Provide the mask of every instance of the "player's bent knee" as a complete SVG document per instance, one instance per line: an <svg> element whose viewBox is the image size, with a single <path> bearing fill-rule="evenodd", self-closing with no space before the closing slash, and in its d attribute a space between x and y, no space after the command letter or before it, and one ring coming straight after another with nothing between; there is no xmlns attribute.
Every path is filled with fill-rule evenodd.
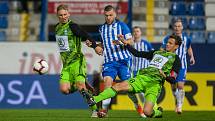
<svg viewBox="0 0 215 121"><path fill-rule="evenodd" d="M66 95L70 93L70 89L66 86L61 86L60 89L61 93L65 94Z"/></svg>
<svg viewBox="0 0 215 121"><path fill-rule="evenodd" d="M70 94L70 90L68 89L60 89L61 93L65 94L66 95Z"/></svg>
<svg viewBox="0 0 215 121"><path fill-rule="evenodd" d="M80 90L85 89L86 91L86 88L85 83L81 82L77 82L79 83L76 83L77 89Z"/></svg>
<svg viewBox="0 0 215 121"><path fill-rule="evenodd" d="M152 110L146 109L144 109L143 113L144 111L144 113L147 117L151 117L152 113Z"/></svg>

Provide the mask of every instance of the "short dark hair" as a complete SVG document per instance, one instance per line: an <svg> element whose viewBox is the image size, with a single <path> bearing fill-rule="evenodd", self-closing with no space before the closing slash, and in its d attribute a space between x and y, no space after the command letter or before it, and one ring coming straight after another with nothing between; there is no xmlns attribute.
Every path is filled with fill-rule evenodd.
<svg viewBox="0 0 215 121"><path fill-rule="evenodd" d="M134 26L133 29L141 29L141 27L139 26Z"/></svg>
<svg viewBox="0 0 215 121"><path fill-rule="evenodd" d="M169 38L171 38L175 39L176 46L177 45L179 45L180 46L182 42L182 41L181 37L174 34L170 35Z"/></svg>
<svg viewBox="0 0 215 121"><path fill-rule="evenodd" d="M176 18L174 21L174 23L179 22L183 23L183 22L182 18L178 17L180 18Z"/></svg>
<svg viewBox="0 0 215 121"><path fill-rule="evenodd" d="M116 9L111 5L107 5L106 7L105 5L104 11L109 11L113 10L116 11Z"/></svg>

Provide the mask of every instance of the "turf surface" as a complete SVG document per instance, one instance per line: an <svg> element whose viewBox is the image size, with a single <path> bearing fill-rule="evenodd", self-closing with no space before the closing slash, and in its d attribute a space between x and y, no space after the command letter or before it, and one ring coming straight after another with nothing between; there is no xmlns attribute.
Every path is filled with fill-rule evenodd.
<svg viewBox="0 0 215 121"><path fill-rule="evenodd" d="M97 118L90 118L90 114L89 110L31 110L27 109L15 110L7 110L2 109L1 111L0 109L0 121L144 121L142 120L149 121L215 121L215 111L184 111L182 115L178 115L172 111L165 111L163 114L163 118L156 119L154 118L146 118L148 119L139 118L136 112L134 111L124 111L126 110L120 111L112 110L109 112L109 116L110 117L101 119Z"/></svg>

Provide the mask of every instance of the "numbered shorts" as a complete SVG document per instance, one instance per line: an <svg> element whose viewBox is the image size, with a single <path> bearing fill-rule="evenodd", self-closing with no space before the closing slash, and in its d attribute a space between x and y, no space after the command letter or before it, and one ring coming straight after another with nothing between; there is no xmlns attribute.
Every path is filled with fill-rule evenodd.
<svg viewBox="0 0 215 121"><path fill-rule="evenodd" d="M146 100L146 101L151 102L154 104L157 102L157 99L161 91L162 86L160 85L159 81L152 81L154 80L150 77L149 77L142 75L138 75L134 78L130 78L128 81L128 82L130 86L131 87L129 91L133 92L134 93L138 93L143 92L145 96L144 96Z"/></svg>
<svg viewBox="0 0 215 121"><path fill-rule="evenodd" d="M76 61L75 61L62 69L60 76L60 83L66 83L71 82L69 83L73 84L78 81L81 82L85 82L86 80L86 72L87 70L86 65L86 61L84 57L79 57L81 58L76 59Z"/></svg>

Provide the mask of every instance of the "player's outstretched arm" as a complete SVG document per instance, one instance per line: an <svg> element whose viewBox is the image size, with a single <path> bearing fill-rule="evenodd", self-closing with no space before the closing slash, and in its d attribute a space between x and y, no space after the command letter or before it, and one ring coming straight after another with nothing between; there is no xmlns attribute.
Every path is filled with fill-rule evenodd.
<svg viewBox="0 0 215 121"><path fill-rule="evenodd" d="M148 59L152 59L154 51L148 51L150 52L143 51L139 51L134 48L130 45L125 46L127 47L127 48L134 56L139 57L140 57Z"/></svg>
<svg viewBox="0 0 215 121"><path fill-rule="evenodd" d="M85 41L89 40L91 43L89 47L91 47L95 49L97 46L95 40L92 39L92 37L90 37L88 33L79 27L78 24L74 23L72 23L71 25L70 23L70 28L73 33L77 36L82 37Z"/></svg>
<svg viewBox="0 0 215 121"><path fill-rule="evenodd" d="M116 36L120 39L119 40L118 43L126 45L132 45L134 43L132 39L132 38L126 40L124 39L124 35L120 34Z"/></svg>
<svg viewBox="0 0 215 121"><path fill-rule="evenodd" d="M99 55L103 55L103 48L101 44L96 44L96 47L94 48L96 53ZM92 46L92 42L90 40L86 40L86 44L89 48L90 47Z"/></svg>

